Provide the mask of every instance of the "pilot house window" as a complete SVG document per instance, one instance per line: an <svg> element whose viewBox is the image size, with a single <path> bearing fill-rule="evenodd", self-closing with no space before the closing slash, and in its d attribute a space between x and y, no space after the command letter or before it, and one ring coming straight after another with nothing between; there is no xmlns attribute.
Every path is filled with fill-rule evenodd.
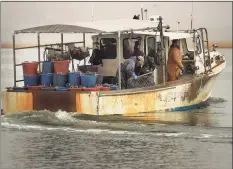
<svg viewBox="0 0 233 169"><path fill-rule="evenodd" d="M117 55L116 56L117 52L116 43L116 39L112 38L102 38L100 41L100 50L102 54L102 59L115 59Z"/></svg>
<svg viewBox="0 0 233 169"><path fill-rule="evenodd" d="M138 41L140 42L140 39L138 38L125 38L123 41L123 58L126 59L130 58L132 55L134 51L135 42Z"/></svg>
<svg viewBox="0 0 233 169"><path fill-rule="evenodd" d="M148 56L152 56L153 57L155 53L155 38L153 37L149 37L147 40L148 50L147 48L148 52L147 50L148 53L147 54Z"/></svg>

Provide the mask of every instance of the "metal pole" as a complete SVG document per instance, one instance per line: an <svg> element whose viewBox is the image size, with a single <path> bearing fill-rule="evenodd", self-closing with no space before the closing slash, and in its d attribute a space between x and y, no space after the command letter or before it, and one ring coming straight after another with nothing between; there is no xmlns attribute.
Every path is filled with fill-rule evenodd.
<svg viewBox="0 0 233 169"><path fill-rule="evenodd" d="M205 32L206 37L205 40L207 48L208 56L209 68L211 69L209 69L212 73L211 61L209 49L208 35L207 29L206 31L206 28L203 28ZM204 38L204 37L203 36L203 38Z"/></svg>
<svg viewBox="0 0 233 169"><path fill-rule="evenodd" d="M191 31L193 27L193 2L192 0L192 5L191 18Z"/></svg>
<svg viewBox="0 0 233 169"><path fill-rule="evenodd" d="M177 22L177 33L179 30L179 26L180 22L178 20Z"/></svg>
<svg viewBox="0 0 233 169"><path fill-rule="evenodd" d="M61 51L63 55L63 33L61 33Z"/></svg>
<svg viewBox="0 0 233 169"><path fill-rule="evenodd" d="M147 13L147 9L144 10L145 14L145 20L148 20Z"/></svg>
<svg viewBox="0 0 233 169"><path fill-rule="evenodd" d="M94 19L94 4L92 4L92 23Z"/></svg>
<svg viewBox="0 0 233 169"><path fill-rule="evenodd" d="M121 91L121 58L120 49L121 43L120 36L121 32L119 30L118 35L118 56L117 54L118 58L118 80L119 88Z"/></svg>
<svg viewBox="0 0 233 169"><path fill-rule="evenodd" d="M142 21L143 19L143 4L141 4L141 9Z"/></svg>
<svg viewBox="0 0 233 169"><path fill-rule="evenodd" d="M85 44L85 33L83 33L83 41L84 49L86 45ZM84 65L86 65L86 58L84 58Z"/></svg>
<svg viewBox="0 0 233 169"><path fill-rule="evenodd" d="M12 38L13 36L13 63L14 77L14 87L16 87L16 62L15 49L15 34L13 34Z"/></svg>
<svg viewBox="0 0 233 169"><path fill-rule="evenodd" d="M161 45L162 53L161 51L162 63L162 71L163 83L167 82L166 81L166 54L164 57L164 46L163 31L162 22L162 18L160 15L159 20L159 24L158 28L160 32Z"/></svg>
<svg viewBox="0 0 233 169"><path fill-rule="evenodd" d="M205 47L204 40L203 31L201 28L200 30L202 41L202 49L204 62L204 66L205 74L207 72L206 68L206 64L205 51Z"/></svg>
<svg viewBox="0 0 233 169"><path fill-rule="evenodd" d="M38 35L38 55L39 69L39 74L41 72L40 59L40 33L36 34Z"/></svg>
<svg viewBox="0 0 233 169"><path fill-rule="evenodd" d="M194 52L193 50L194 54L194 61L196 61L196 51L195 53L196 49L196 35L195 37L196 34L194 30L193 37L193 44Z"/></svg>

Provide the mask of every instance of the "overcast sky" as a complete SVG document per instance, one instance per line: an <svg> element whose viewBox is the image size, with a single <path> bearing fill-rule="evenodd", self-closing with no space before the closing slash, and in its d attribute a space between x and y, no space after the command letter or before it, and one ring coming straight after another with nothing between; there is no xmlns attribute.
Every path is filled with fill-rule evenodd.
<svg viewBox="0 0 233 169"><path fill-rule="evenodd" d="M1 37L3 42L12 42L12 32L15 30L47 24L61 23L76 23L80 21L91 21L91 14L92 4L94 4L94 19L98 20L124 18L132 18L134 14L140 14L140 7L142 3L144 8L148 9L148 16L153 15L162 15L166 23L170 25L172 29L176 29L176 24L178 20L180 23L180 29L186 29L190 28L190 17L192 9L192 2L1 2ZM210 41L232 41L232 2L194 2L193 6L194 28L203 27L208 28Z"/></svg>

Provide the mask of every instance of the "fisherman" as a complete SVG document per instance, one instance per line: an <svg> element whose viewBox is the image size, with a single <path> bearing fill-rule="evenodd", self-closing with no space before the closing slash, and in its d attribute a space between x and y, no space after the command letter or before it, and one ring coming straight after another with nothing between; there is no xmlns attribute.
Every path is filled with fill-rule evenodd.
<svg viewBox="0 0 233 169"><path fill-rule="evenodd" d="M143 53L140 49L140 45L139 41L136 41L135 43L134 50L132 54L132 56L145 56L144 51Z"/></svg>
<svg viewBox="0 0 233 169"><path fill-rule="evenodd" d="M142 56L134 56L130 57L131 58L125 60L123 64L122 62L120 68L122 69L120 70L121 76L121 89L127 89L127 82L130 78L133 79L137 79L137 75L135 73L135 68L140 67L142 67L144 63L144 57ZM116 74L117 83L118 82L119 76L119 67Z"/></svg>
<svg viewBox="0 0 233 169"><path fill-rule="evenodd" d="M135 72L137 76L138 74L138 76L144 74L154 71L155 67L155 63L154 58L148 55L149 56L145 56L144 59L144 63L143 67L135 68Z"/></svg>
<svg viewBox="0 0 233 169"><path fill-rule="evenodd" d="M138 41L136 41L134 47L134 49L131 56L137 56L135 57L142 56L144 59L145 62L145 56L144 51L143 53L140 49L140 42ZM135 67L135 71L136 75L140 75L142 70L142 67Z"/></svg>
<svg viewBox="0 0 233 169"><path fill-rule="evenodd" d="M180 74L181 70L183 74L184 70L184 67L182 63L182 58L180 50L179 41L180 43L180 41L176 39L172 41L172 45L170 47L168 54L167 69L168 77L168 81L173 81L178 80L180 76Z"/></svg>
<svg viewBox="0 0 233 169"><path fill-rule="evenodd" d="M135 69L135 73L138 77L139 78L135 79L130 78L127 82L127 87L128 89L133 88L139 88L153 86L155 85L154 76L155 63L154 62L154 57L146 56L144 58L144 63L142 67L136 67Z"/></svg>

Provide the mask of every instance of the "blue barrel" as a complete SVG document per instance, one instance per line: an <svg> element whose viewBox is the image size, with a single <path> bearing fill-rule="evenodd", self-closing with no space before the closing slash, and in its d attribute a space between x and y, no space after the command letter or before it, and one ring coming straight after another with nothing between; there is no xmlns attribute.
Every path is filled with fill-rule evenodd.
<svg viewBox="0 0 233 169"><path fill-rule="evenodd" d="M81 85L87 87L94 87L96 85L96 81L97 77L96 75L89 75L85 74L87 75L84 74L79 75L81 76Z"/></svg>
<svg viewBox="0 0 233 169"><path fill-rule="evenodd" d="M52 61L44 61L43 64L42 69L42 73L45 74L49 73L53 73L54 68L53 63Z"/></svg>
<svg viewBox="0 0 233 169"><path fill-rule="evenodd" d="M68 75L66 74L53 74L53 86L64 87L66 86L68 79Z"/></svg>
<svg viewBox="0 0 233 169"><path fill-rule="evenodd" d="M51 74L41 74L40 79L40 84L43 85L48 86L52 86L53 82L53 75Z"/></svg>
<svg viewBox="0 0 233 169"><path fill-rule="evenodd" d="M102 74L97 74L97 77L96 84L102 84L103 83L103 79L104 75Z"/></svg>
<svg viewBox="0 0 233 169"><path fill-rule="evenodd" d="M72 86L79 86L81 83L80 73L76 72L72 73L69 73L69 85Z"/></svg>
<svg viewBox="0 0 233 169"><path fill-rule="evenodd" d="M26 75L24 75L24 86L38 86L39 84L39 75L30 76Z"/></svg>

